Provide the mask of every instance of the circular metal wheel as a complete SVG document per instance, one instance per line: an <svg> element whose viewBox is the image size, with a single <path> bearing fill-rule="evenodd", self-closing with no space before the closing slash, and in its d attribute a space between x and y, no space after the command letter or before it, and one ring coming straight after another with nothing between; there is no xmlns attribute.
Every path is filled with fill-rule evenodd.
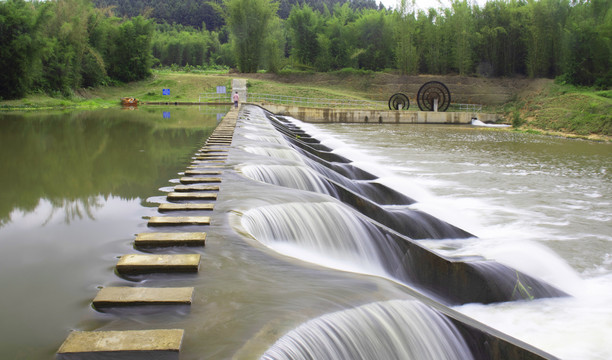
<svg viewBox="0 0 612 360"><path fill-rule="evenodd" d="M409 99L405 94L401 93L397 93L393 95L389 99L388 103L390 111L391 110L396 110L400 109L400 105L402 110L406 110L410 107Z"/></svg>
<svg viewBox="0 0 612 360"><path fill-rule="evenodd" d="M433 111L436 98L437 100L439 112L443 112L448 109L451 99L451 95L449 90L443 83L436 81L431 81L424 84L419 90L417 94L417 101L420 111Z"/></svg>

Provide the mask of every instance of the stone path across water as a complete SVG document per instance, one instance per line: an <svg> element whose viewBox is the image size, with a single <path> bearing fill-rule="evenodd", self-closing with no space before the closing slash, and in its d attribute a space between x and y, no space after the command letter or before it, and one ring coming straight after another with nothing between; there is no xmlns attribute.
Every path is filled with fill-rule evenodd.
<svg viewBox="0 0 612 360"><path fill-rule="evenodd" d="M228 155L228 148L231 144L238 115L238 109L232 107L207 140L205 145L194 155L193 161L180 180L182 184L174 187L174 191L167 194L168 203L159 204L158 210L161 214L174 211L191 212L198 214L193 216L154 216L149 219L148 226L175 228L179 226L208 226L211 220L211 216L199 216L200 212L208 212L214 209L214 203L205 203L201 201L215 201L222 182L223 168ZM72 331L57 352L59 359L96 357L100 354L128 354L141 358L149 358L178 359L184 333L184 329L150 329L144 330L109 331ZM137 234L134 245L136 249L147 248L148 254L129 254L122 256L116 265L118 274L195 272L199 270L200 254L191 253L167 254L154 254L156 248L180 246L187 247L205 247L206 232L145 232ZM172 287L106 287L101 289L92 303L97 310L116 307L152 305L179 305L190 306L194 291L193 287Z"/></svg>

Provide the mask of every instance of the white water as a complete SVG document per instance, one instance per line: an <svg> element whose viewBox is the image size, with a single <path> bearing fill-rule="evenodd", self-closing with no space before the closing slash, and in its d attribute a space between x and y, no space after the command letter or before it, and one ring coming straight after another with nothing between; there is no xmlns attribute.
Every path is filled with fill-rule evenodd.
<svg viewBox="0 0 612 360"><path fill-rule="evenodd" d="M270 165L249 165L241 167L240 171L251 179L277 185L290 188L316 192L325 194L329 194L327 188L321 179L321 177L316 175L312 170L304 166Z"/></svg>
<svg viewBox="0 0 612 360"><path fill-rule="evenodd" d="M245 212L242 217L242 225L253 237L266 246L281 254L340 270L373 275L388 277L383 267L384 262L393 262L399 266L400 262L394 255L395 251L390 245L380 251L372 240L383 237L374 227L369 227L355 215L353 211L338 203L324 202L326 203L289 203L259 207Z"/></svg>
<svg viewBox="0 0 612 360"><path fill-rule="evenodd" d="M261 358L265 360L338 359L364 360L371 359L396 359L409 360L434 359L438 360L451 359L464 360L472 358L469 350L451 323L436 312L416 301L406 301L395 300L368 304L352 309L331 313L304 323L281 338Z"/></svg>
<svg viewBox="0 0 612 360"><path fill-rule="evenodd" d="M451 241L422 241L424 245L447 255L477 254L506 264L551 283L569 293L573 297L488 305L466 305L455 308L467 315L563 359L612 359L612 234L610 230L612 187L609 175L612 152L591 149L605 144L582 144L563 140L508 133L466 131L461 128L436 132L420 127L328 125L316 126L295 121L303 129L339 154L356 161L352 164L381 177L378 181L417 200L414 206L477 235L477 239Z"/></svg>

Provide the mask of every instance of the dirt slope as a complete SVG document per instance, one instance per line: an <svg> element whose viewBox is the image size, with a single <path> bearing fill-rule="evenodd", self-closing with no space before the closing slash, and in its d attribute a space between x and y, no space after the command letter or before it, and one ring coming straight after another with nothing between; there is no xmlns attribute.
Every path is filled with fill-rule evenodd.
<svg viewBox="0 0 612 360"><path fill-rule="evenodd" d="M397 92L405 93L409 98L414 99L420 87L426 82L435 80L443 83L449 88L453 103L473 103L487 105L499 105L505 103L514 98L523 96L531 92L538 92L548 83L553 81L546 79L508 78L485 78L461 76L440 76L428 75L406 76L382 73L361 75L351 75L319 73L315 74L292 74L288 75L266 74L240 74L239 77L279 82L290 84L304 84L313 87L334 87L367 98L386 101L393 94Z"/></svg>

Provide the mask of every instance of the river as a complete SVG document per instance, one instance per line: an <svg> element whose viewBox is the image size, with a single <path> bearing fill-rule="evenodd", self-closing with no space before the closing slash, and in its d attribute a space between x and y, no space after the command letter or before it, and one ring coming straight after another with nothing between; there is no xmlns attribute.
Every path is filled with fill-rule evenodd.
<svg viewBox="0 0 612 360"><path fill-rule="evenodd" d="M257 124L240 125L244 140L232 153L208 233L206 248L197 251L204 257L198 275L154 275L120 278L112 271L119 255L136 252L132 246L134 234L147 231L146 218L157 214L156 208L217 123L216 111L144 108L133 111L113 110L21 116L0 114L0 284L3 295L0 299L0 351L6 359L51 359L70 330L111 330L153 328L184 328L186 332L181 359L257 359L281 337L302 324L347 310L369 312L373 304L387 303L402 310L414 297L400 284L376 273L361 274L359 264L334 264L301 250L297 256L289 257L295 249L270 249L246 234L239 220L262 206L292 199L296 202L321 202L321 196L302 191L287 191L248 179L240 170L246 166L278 161L252 155L254 146L277 139L267 128L259 132ZM563 359L609 359L612 353L612 245L612 145L608 144L462 126L307 124L295 122L342 156L355 160L352 164L380 177L377 181L418 201L413 206L478 236L461 240L419 240L424 245L446 256L477 254L497 261L544 280L573 295L569 297L486 305L471 304L456 306L456 310ZM109 310L101 313L91 308L91 301L100 287L113 285L154 286L195 286L195 295L191 308ZM422 309L410 307L408 311L419 313Z"/></svg>

